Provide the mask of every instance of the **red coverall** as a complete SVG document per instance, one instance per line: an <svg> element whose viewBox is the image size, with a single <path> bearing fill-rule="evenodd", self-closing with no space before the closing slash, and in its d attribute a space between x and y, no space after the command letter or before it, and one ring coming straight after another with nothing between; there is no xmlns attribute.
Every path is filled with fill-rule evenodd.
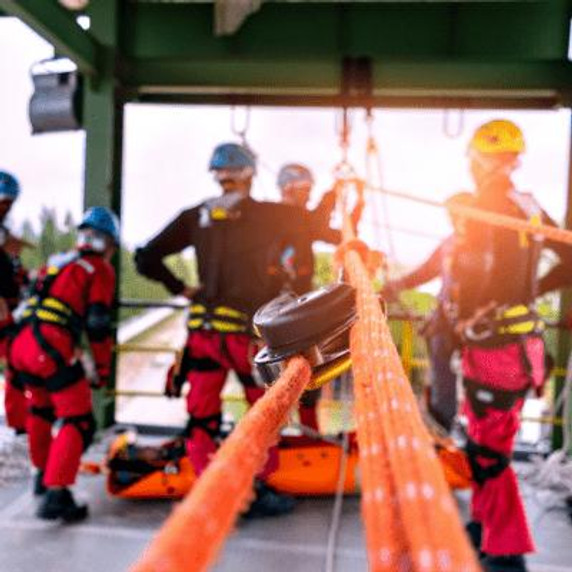
<svg viewBox="0 0 572 572"><path fill-rule="evenodd" d="M24 322L10 349L10 364L26 385L29 409L27 424L31 460L34 466L44 473L43 484L48 487L65 487L75 482L82 452L90 445L95 430L89 381L77 361L79 335L63 325L45 322L38 316ZM102 385L107 381L110 371L112 344L109 327L109 314L115 290L115 274L111 265L99 255L91 253L81 253L76 259L63 267L55 278L44 298L55 299L73 311L77 319L76 323L87 332L99 380ZM56 436L52 438L52 427L57 420L61 426Z"/></svg>
<svg viewBox="0 0 572 572"><path fill-rule="evenodd" d="M516 476L510 465L515 436L519 428L519 415L527 389L538 389L544 381L544 349L542 339L532 333L524 337L501 334L489 342L466 339L462 352L462 366L466 397L464 411L468 419L468 453L473 469L474 482L472 504L472 519L482 525L482 552L495 556L521 555L535 550L519 491ZM469 262L459 276L459 316L461 320L473 318L477 310L494 305L496 309L532 306L537 296L562 285L563 268L572 265L572 252L569 246L532 237L526 241L516 232L471 222L467 227L466 253ZM555 224L536 204L531 196L512 191L508 194L499 190L476 198L476 207L520 218L529 218L534 208L545 224ZM538 282L536 275L541 248L549 248L558 254L561 263Z"/></svg>
<svg viewBox="0 0 572 572"><path fill-rule="evenodd" d="M27 274L15 264L14 259L2 249L0 249L0 297L4 299L10 314L0 321L0 359L7 359L13 324L11 313L17 306L20 300L20 293L23 287L27 282ZM25 431L27 406L23 387L14 378L13 370L7 365L5 372L5 409L7 425L17 431Z"/></svg>

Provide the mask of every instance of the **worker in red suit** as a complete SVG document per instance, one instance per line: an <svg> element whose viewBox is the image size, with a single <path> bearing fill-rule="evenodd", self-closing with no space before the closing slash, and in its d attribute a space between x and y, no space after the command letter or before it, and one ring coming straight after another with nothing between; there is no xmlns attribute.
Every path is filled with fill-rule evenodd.
<svg viewBox="0 0 572 572"><path fill-rule="evenodd" d="M545 378L544 367L543 325L533 307L537 296L563 285L564 268L570 269L572 259L570 246L544 239L539 235L521 233L468 219L463 249L457 255L466 258L464 270L459 275L456 331L461 338L463 380L465 391L464 411L468 420L468 438L467 451L473 473L472 519L467 529L481 554L484 569L491 572L524 572L526 568L524 554L535 550L515 474L510 465L515 436L519 428L519 416L527 391L539 391ZM475 197L472 207L538 223L555 225L532 196L516 190L511 178L525 148L522 132L513 122L496 119L481 126L475 133L469 145L470 170L475 183ZM538 280L539 255L545 247L554 251L560 259L559 265Z"/></svg>
<svg viewBox="0 0 572 572"><path fill-rule="evenodd" d="M5 225L6 218L20 193L20 186L16 178L8 172L0 171L0 360L6 360L9 345L14 329L12 313L20 302L21 293L27 281L27 277L19 262L18 253L13 247L17 241L10 233ZM6 364L5 373L5 394L4 399L7 425L15 430L17 434L26 432L26 413L27 407L23 387L14 377L10 367Z"/></svg>
<svg viewBox="0 0 572 572"><path fill-rule="evenodd" d="M299 253L290 244L280 253L281 265L284 270L285 280L289 288L297 294L301 295L312 290L313 286L312 282L315 268L313 243L320 241L336 245L340 243L342 238L340 231L332 228L323 221L329 221L336 202L336 193L334 189L325 193L317 207L312 211L308 211L311 216L315 216L318 222L314 227L314 232L305 234L305 238L299 245ZM314 183L314 177L309 168L304 165L296 163L290 163L283 166L280 170L277 178L277 182L283 203L299 207L306 210ZM298 410L301 425L308 428L318 431L317 403L321 394L321 389L304 392L300 400ZM352 221L356 229L362 214L364 203L361 194L352 213Z"/></svg>
<svg viewBox="0 0 572 572"><path fill-rule="evenodd" d="M52 257L47 266L40 271L18 325L19 331L12 342L9 356L10 364L27 390L29 409L27 424L31 460L37 471L34 494L45 494L36 514L41 519L71 522L82 520L88 515L88 506L77 504L69 487L75 483L82 454L92 442L95 429L90 385L95 388L105 387L110 374L112 351L111 309L115 291L115 273L110 261L119 244L119 221L111 211L102 207L93 207L86 212L79 227L76 250ZM96 372L94 379L88 379L79 356L80 338L85 331L88 338Z"/></svg>
<svg viewBox="0 0 572 572"><path fill-rule="evenodd" d="M228 372L233 370L243 386L248 403L252 404L263 395L264 390L256 384L253 375L253 358L257 348L251 325L252 317L258 308L279 294L283 283L277 276L274 244L297 245L300 237L311 230L315 222L305 210L292 206L253 200L249 195L256 168L256 159L250 148L234 143L226 143L215 147L209 167L222 190L222 194L184 211L135 255L139 273L161 282L174 294L181 294L192 300L185 355L178 375L168 377L167 395L178 395L182 384L188 382L187 410L190 416L186 431L188 455L198 475L205 470L220 441L221 394ZM279 515L292 511L293 499L278 493L266 484L264 478L278 466L275 447L270 453L268 462L255 482L254 499L246 515L250 517ZM162 260L167 256L189 247L194 246L197 259L200 288L190 288L174 276Z"/></svg>

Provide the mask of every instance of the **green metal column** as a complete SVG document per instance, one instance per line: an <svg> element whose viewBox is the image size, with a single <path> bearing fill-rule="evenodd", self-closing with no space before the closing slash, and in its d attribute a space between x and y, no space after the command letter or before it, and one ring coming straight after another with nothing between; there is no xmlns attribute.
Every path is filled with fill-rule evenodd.
<svg viewBox="0 0 572 572"><path fill-rule="evenodd" d="M89 14L91 21L90 31L102 47L99 68L101 72L97 79L87 81L84 105L84 122L86 133L84 207L99 205L110 207L121 216L122 160L123 146L123 103L118 95L119 89L116 72L120 58L120 0L99 0L89 4ZM100 428L107 427L114 423L115 413L115 398L111 392L115 387L115 362L108 395L98 394L95 398L95 414ZM119 264L115 263L117 277L119 285Z"/></svg>
<svg viewBox="0 0 572 572"><path fill-rule="evenodd" d="M572 349L572 341L569 332L561 329L558 337L557 354L557 365L562 368L566 368L569 356ZM570 119L570 144L568 174L568 183L567 204L565 220L565 228L572 229L572 113ZM562 318L572 311L572 289L568 289L562 292L560 307L560 314ZM563 444L563 431L561 426L553 425L552 446L553 450L561 448ZM563 391L565 383L565 376L560 375L555 377L554 397L555 401ZM562 418L564 413L563 407L559 407L555 412L555 417Z"/></svg>

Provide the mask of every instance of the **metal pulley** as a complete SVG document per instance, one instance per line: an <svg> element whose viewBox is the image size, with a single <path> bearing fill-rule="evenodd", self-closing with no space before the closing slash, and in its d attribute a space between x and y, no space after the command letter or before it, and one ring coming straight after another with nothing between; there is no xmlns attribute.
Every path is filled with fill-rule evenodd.
<svg viewBox="0 0 572 572"><path fill-rule="evenodd" d="M37 62L31 69L31 75L34 86L34 91L29 103L29 116L33 134L82 129L82 99L83 91L82 78L79 74L75 65L68 58L54 58Z"/></svg>
<svg viewBox="0 0 572 572"><path fill-rule="evenodd" d="M306 389L310 390L318 388L348 370L352 366L349 350L349 334L350 328L357 318L355 292L352 287L344 283L336 283L297 297L291 293L279 296L258 310L254 317L254 327L266 345L255 357L255 363L265 383L271 384L277 379L284 368L288 358L298 354L304 356L309 362L312 368L312 380Z"/></svg>

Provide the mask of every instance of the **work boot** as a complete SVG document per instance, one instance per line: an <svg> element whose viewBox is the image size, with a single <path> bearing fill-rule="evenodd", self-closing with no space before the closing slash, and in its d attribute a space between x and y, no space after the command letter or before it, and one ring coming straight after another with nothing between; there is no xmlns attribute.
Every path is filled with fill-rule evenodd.
<svg viewBox="0 0 572 572"><path fill-rule="evenodd" d="M44 471L38 470L34 476L33 491L34 496L41 496L45 494L48 488L43 484Z"/></svg>
<svg viewBox="0 0 572 572"><path fill-rule="evenodd" d="M84 520L88 515L88 507L85 505L77 505L70 490L66 488L48 488L46 493L41 503L38 508L36 515L40 518L46 520L56 520L61 518L65 522L70 523Z"/></svg>
<svg viewBox="0 0 572 572"><path fill-rule="evenodd" d="M525 559L523 555L507 555L503 556L499 555L485 555L480 561L484 572L528 572L526 565Z"/></svg>
<svg viewBox="0 0 572 572"><path fill-rule="evenodd" d="M479 557L483 555L481 552L482 534L482 527L481 523L474 521L470 521L465 525L465 529L468 536L473 547L479 553Z"/></svg>
<svg viewBox="0 0 572 572"><path fill-rule="evenodd" d="M243 514L243 518L250 519L273 516L278 516L292 512L295 505L295 499L291 496L279 493L261 481L256 480L254 486L255 497L250 506L247 512Z"/></svg>

